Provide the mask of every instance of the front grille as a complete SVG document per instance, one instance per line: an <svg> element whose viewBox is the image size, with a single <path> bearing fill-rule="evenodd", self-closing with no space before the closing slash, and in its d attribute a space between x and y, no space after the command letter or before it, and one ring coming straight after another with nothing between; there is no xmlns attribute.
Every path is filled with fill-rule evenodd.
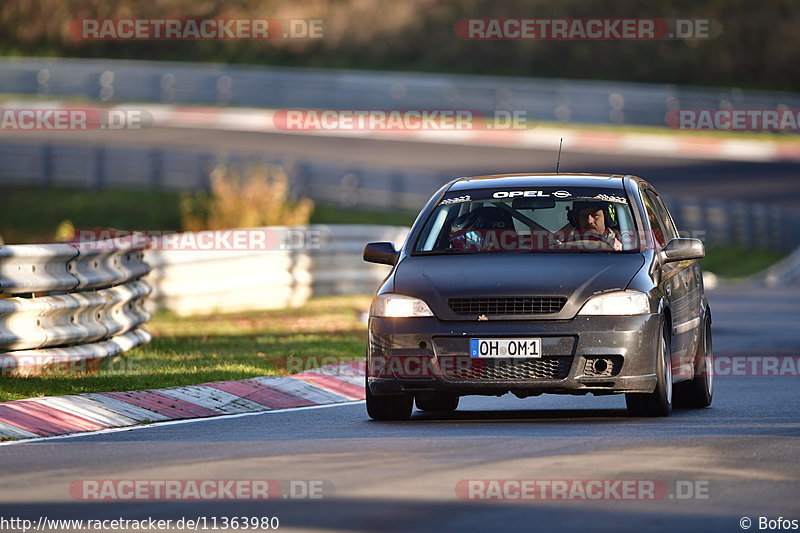
<svg viewBox="0 0 800 533"><path fill-rule="evenodd" d="M560 312L566 302L566 298L562 297L491 297L487 298L450 298L448 302L453 312L459 315L494 315L498 316L509 315L520 315L551 314Z"/></svg>
<svg viewBox="0 0 800 533"><path fill-rule="evenodd" d="M495 359L467 358L461 357L453 364L444 364L440 362L444 378L450 380L524 380L547 379L564 379L568 375L572 360L571 356L560 357L526 358L515 359L501 358Z"/></svg>

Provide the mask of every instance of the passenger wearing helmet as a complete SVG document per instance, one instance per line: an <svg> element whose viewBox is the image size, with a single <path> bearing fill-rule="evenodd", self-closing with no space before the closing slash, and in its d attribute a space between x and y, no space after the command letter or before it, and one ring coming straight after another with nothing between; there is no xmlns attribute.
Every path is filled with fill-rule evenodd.
<svg viewBox="0 0 800 533"><path fill-rule="evenodd" d="M568 219L575 229L571 233L567 241L579 241L596 240L601 241L617 251L621 251L623 247L617 232L613 227L617 225L615 207L609 203L588 201L584 202L576 201L568 212Z"/></svg>

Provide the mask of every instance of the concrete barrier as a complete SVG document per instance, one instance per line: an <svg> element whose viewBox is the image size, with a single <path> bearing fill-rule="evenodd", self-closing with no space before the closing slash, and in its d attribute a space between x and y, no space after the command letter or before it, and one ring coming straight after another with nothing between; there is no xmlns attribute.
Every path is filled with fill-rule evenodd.
<svg viewBox="0 0 800 533"><path fill-rule="evenodd" d="M279 227L261 228L275 233L274 250L239 250L153 249L145 251L145 259L153 268L147 278L154 290L150 302L150 309L166 309L184 316L188 315L275 309L300 306L310 297L332 295L372 293L388 273L390 267L365 263L361 258L365 243L375 241L391 241L401 246L409 229L404 227L359 225L312 225L307 227ZM313 235L320 238L318 244L292 242L292 235Z"/></svg>

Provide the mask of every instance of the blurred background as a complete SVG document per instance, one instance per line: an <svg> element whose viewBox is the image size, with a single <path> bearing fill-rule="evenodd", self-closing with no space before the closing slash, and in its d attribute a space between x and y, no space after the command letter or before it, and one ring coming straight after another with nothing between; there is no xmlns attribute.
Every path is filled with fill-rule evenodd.
<svg viewBox="0 0 800 533"><path fill-rule="evenodd" d="M1 54L8 56L39 56L209 62L228 64L381 70L622 81L796 91L800 89L800 74L795 67L800 61L800 48L796 43L796 29L800 20L800 5L790 0L751 2L744 0L659 0L646 3L622 0L505 1L477 0L411 0L403 2L359 0L236 1L206 0L126 0L115 2L68 0L42 0L27 2L6 1L0 8ZM710 19L718 22L722 31L712 39L693 39L669 41L552 41L518 40L488 42L459 40L452 29L459 18L489 18L619 18ZM324 38L265 42L258 40L232 41L76 41L69 32L69 21L84 18L231 18L324 19Z"/></svg>
<svg viewBox="0 0 800 533"><path fill-rule="evenodd" d="M431 193L454 176L512 172L553 172L560 138L564 144L561 171L635 174L650 180L666 197L682 232L704 238L709 252L703 267L724 278L748 278L783 259L800 244L800 142L796 127L765 131L686 130L669 126L668 115L681 110L800 110L800 47L796 38L800 4L786 0L757 2L661 0L642 5L634 1L466 1L428 0L154 1L124 0L117 2L38 0L0 4L0 104L7 109L82 108L119 111L143 117L142 126L76 131L0 129L0 235L6 244L68 241L78 228L199 230L275 225L336 224L408 226ZM644 40L469 40L455 30L460 20L473 18L628 19L641 17L710 21L710 35ZM380 110L473 110L484 115L522 113L525 126L508 131L353 131L287 130L278 126L274 114L295 109ZM321 34L272 39L144 40L80 38L74 29L81 19L265 19L321 21Z"/></svg>

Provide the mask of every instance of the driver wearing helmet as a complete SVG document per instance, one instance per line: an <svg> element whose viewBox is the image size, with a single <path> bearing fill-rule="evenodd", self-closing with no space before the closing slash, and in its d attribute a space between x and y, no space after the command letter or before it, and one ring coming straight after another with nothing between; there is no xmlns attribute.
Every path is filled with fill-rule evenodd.
<svg viewBox="0 0 800 533"><path fill-rule="evenodd" d="M507 213L496 207L484 206L463 214L454 220L450 229L450 244L455 249L465 251L489 251L512 250L517 248L517 238L512 217Z"/></svg>
<svg viewBox="0 0 800 533"><path fill-rule="evenodd" d="M616 251L621 251L623 247L616 230L611 228L616 224L616 210L610 203L586 201L588 202L574 202L572 210L568 211L568 218L574 228L567 241L592 240L601 241L611 247Z"/></svg>

